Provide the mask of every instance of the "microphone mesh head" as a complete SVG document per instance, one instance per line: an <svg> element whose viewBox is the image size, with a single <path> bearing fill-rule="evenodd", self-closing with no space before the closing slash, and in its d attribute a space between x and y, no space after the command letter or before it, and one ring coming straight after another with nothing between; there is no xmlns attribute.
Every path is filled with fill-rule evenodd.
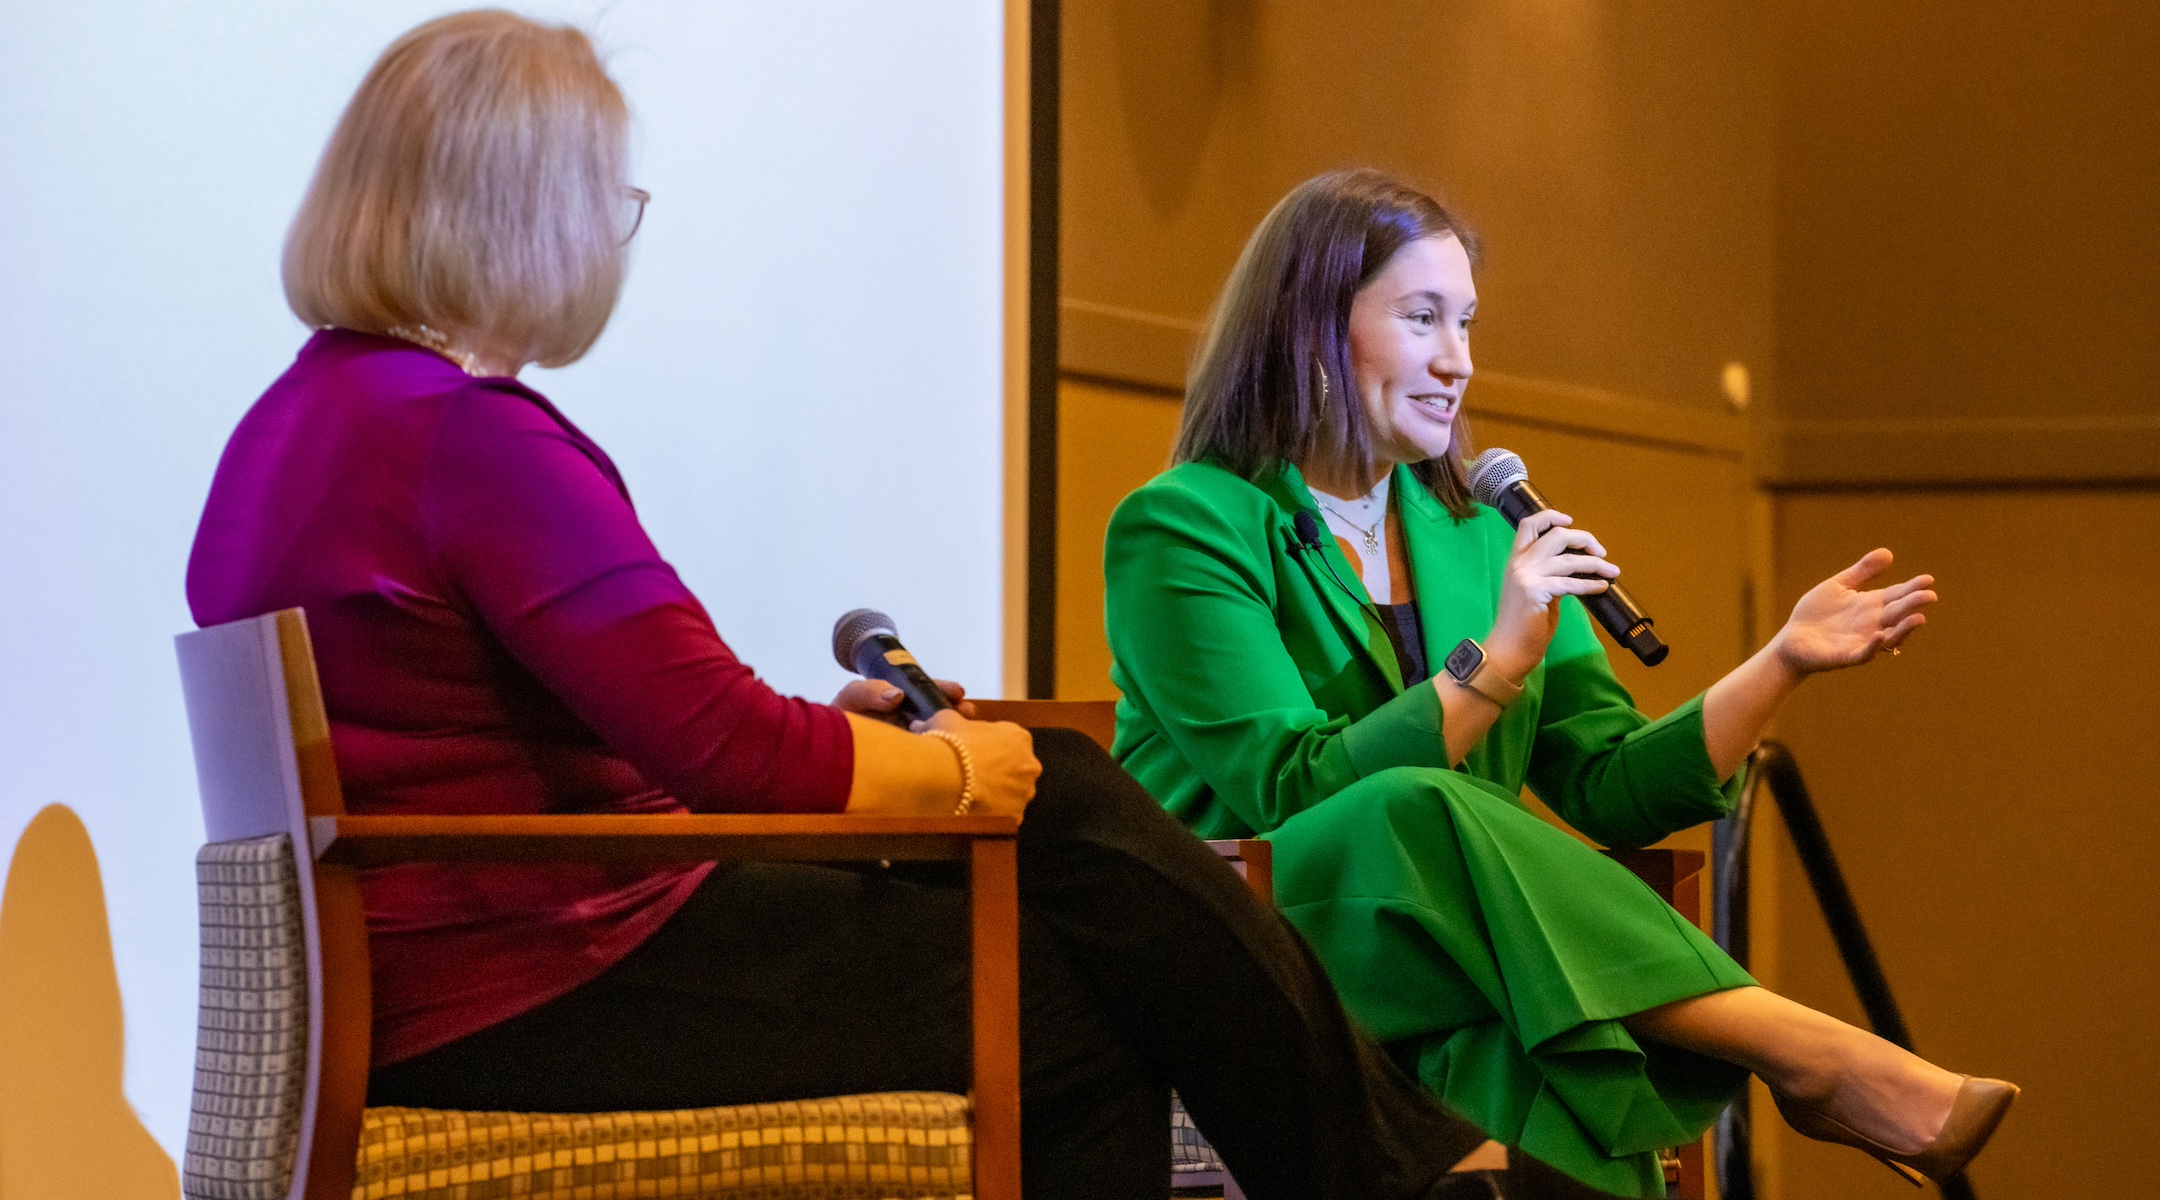
<svg viewBox="0 0 2160 1200"><path fill-rule="evenodd" d="M1527 469L1520 457L1511 451L1497 447L1488 449L1476 456L1469 468L1469 487L1476 500L1489 506L1498 507L1501 494L1510 484L1527 479Z"/></svg>
<svg viewBox="0 0 2160 1200"><path fill-rule="evenodd" d="M864 638L881 633L898 638L894 621L884 613L866 608L861 608L844 613L836 622L833 634L833 650L840 667L851 672L855 671L854 652Z"/></svg>

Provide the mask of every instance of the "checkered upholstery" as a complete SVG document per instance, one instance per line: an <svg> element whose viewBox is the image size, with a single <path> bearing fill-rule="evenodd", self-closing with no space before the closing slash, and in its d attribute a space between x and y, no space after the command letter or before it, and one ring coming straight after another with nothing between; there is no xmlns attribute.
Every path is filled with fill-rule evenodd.
<svg viewBox="0 0 2160 1200"><path fill-rule="evenodd" d="M585 1114L478 1113L388 1108L366 1109L353 1200L508 1200L629 1200L634 1197L704 1197L749 1200L869 1200L968 1196L970 1188L970 1132L965 1098L939 1093L892 1093L692 1111Z"/></svg>
<svg viewBox="0 0 2160 1200"><path fill-rule="evenodd" d="M620 1200L664 1196L713 1200L890 1200L970 1196L971 1133L966 1099L943 1093L888 1093L762 1105L666 1112L535 1114L371 1108L364 1115L353 1200ZM197 1070L182 1186L188 1200L285 1200L292 1181L307 1063L307 974L298 875L289 837L281 835L206 845L197 858L202 944Z"/></svg>
<svg viewBox="0 0 2160 1200"><path fill-rule="evenodd" d="M1172 1123L1172 1157L1173 1185L1177 1183L1176 1176L1190 1173L1226 1171L1226 1167L1218 1154L1197 1129L1179 1098L1173 1092Z"/></svg>
<svg viewBox="0 0 2160 1200"><path fill-rule="evenodd" d="M183 1171L183 1189L190 1200L285 1200L299 1133L307 1057L307 975L298 881L288 836L280 835L205 845L196 858L201 928L199 1023L193 1101Z"/></svg>

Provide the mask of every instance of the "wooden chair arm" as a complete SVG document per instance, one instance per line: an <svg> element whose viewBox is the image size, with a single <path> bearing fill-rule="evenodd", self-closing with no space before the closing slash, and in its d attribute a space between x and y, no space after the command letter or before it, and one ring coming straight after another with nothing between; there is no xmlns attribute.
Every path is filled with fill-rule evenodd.
<svg viewBox="0 0 2160 1200"><path fill-rule="evenodd" d="M341 959L359 970L326 1000L325 1026L343 1035L325 1049L325 1080L315 1128L325 1151L303 1166L307 1200L348 1200L364 1099L368 1053L366 952L354 868L417 861L691 862L737 860L828 862L957 860L969 864L975 1194L983 1200L1019 1200L1019 1036L1017 818L1003 816L881 817L838 815L546 814L527 816L322 816L308 819L319 894L333 888L343 899L341 924L351 940Z"/></svg>
<svg viewBox="0 0 2160 1200"><path fill-rule="evenodd" d="M691 814L542 814L518 816L329 816L309 819L313 857L324 864L365 867L417 861L688 862L748 860L813 862L968 860L973 841L1016 837L1018 819L1006 816L889 817L834 814L717 815Z"/></svg>
<svg viewBox="0 0 2160 1200"><path fill-rule="evenodd" d="M975 700L980 720L1009 721L1032 728L1049 727L1071 728L1086 735L1108 751L1115 734L1115 701L1002 700Z"/></svg>
<svg viewBox="0 0 2160 1200"><path fill-rule="evenodd" d="M1669 900L1676 889L1699 873L1706 864L1706 855L1698 850L1650 849L1606 850L1606 855L1619 862Z"/></svg>
<svg viewBox="0 0 2160 1200"><path fill-rule="evenodd" d="M1069 727L1086 735L1108 752L1116 733L1116 701L975 700L980 719L1010 721L1030 728ZM1209 840L1208 846L1233 865L1263 904L1273 905L1272 868L1272 844L1259 839Z"/></svg>
<svg viewBox="0 0 2160 1200"><path fill-rule="evenodd" d="M1699 881L1708 859L1702 851L1648 848L1627 850L1608 850L1604 852L1640 878L1689 922L1700 922L1703 887ZM1698 1200L1707 1194L1706 1138L1672 1150L1678 1163L1664 1157L1670 1194L1681 1200Z"/></svg>
<svg viewBox="0 0 2160 1200"><path fill-rule="evenodd" d="M1628 850L1608 850L1604 852L1643 880L1663 899L1691 922L1700 922L1702 886L1697 881L1707 863L1707 857L1702 851L1648 848Z"/></svg>

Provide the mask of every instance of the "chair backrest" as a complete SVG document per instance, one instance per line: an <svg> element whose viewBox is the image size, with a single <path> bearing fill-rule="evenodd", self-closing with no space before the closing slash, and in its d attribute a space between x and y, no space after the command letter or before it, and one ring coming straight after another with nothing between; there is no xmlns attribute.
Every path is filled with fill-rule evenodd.
<svg viewBox="0 0 2160 1200"><path fill-rule="evenodd" d="M348 862L315 860L309 820L344 816L327 721L303 612L293 609L182 635L176 639L210 843L197 858L204 912L203 1005L199 1028L196 1087L182 1190L193 1200L350 1200L364 1115L370 1036L369 956L357 868ZM1015 1200L1019 1180L1018 889L1011 823L968 836L963 848L938 852L971 863L975 1045L973 1176L976 1196ZM826 862L829 856L771 844L768 831L737 828L733 835L779 858ZM658 861L676 861L658 827L650 832ZM304 1048L292 1034L305 1021ZM950 841L950 830L922 835ZM751 817L697 818L749 822Z"/></svg>
<svg viewBox="0 0 2160 1200"><path fill-rule="evenodd" d="M980 718L987 720L1009 721L1029 727L1065 727L1081 732L1108 751L1115 736L1116 722L1116 701L978 700L976 704Z"/></svg>
<svg viewBox="0 0 2160 1200"><path fill-rule="evenodd" d="M291 609L181 634L175 639L208 841L221 842L285 831L304 849L307 816L341 815L344 809L303 610Z"/></svg>
<svg viewBox="0 0 2160 1200"><path fill-rule="evenodd" d="M324 960L315 873L311 868L307 818L342 813L342 801L304 615L295 608L180 635L176 643L209 844L197 858L203 935L196 1080L182 1187L198 1200L282 1200L302 1194L316 1123L324 1042Z"/></svg>

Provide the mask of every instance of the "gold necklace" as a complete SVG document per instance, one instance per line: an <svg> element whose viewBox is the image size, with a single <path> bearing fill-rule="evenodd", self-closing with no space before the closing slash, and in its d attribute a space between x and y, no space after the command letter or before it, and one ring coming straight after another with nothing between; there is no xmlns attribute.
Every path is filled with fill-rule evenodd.
<svg viewBox="0 0 2160 1200"><path fill-rule="evenodd" d="M482 373L476 368L476 356L457 349L445 334L424 324L409 326L397 326L383 331L388 335L432 351L451 361L468 375L478 376Z"/></svg>

